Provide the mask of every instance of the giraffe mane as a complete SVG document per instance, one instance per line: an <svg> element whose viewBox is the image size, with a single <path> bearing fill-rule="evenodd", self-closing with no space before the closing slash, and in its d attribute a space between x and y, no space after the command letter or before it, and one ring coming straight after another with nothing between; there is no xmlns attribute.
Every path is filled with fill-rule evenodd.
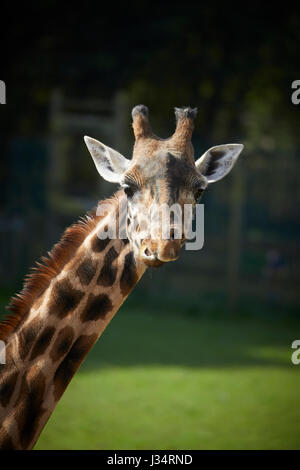
<svg viewBox="0 0 300 470"><path fill-rule="evenodd" d="M51 280L59 274L63 268L69 261L88 235L97 225L103 216L96 216L96 209L95 209L67 228L64 232L59 242L55 244L47 256L41 257L40 261L36 262L30 273L25 278L22 290L13 297L6 308L11 312L0 324L0 340L6 341L8 337L20 324L24 319L35 301L47 288L50 284ZM124 191L118 191L112 197L99 202L98 205L110 203L117 207L120 193Z"/></svg>

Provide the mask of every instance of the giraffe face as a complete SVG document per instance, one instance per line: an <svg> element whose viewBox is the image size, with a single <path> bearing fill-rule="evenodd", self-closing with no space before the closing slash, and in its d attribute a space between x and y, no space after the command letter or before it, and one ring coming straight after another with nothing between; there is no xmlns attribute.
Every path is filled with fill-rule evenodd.
<svg viewBox="0 0 300 470"><path fill-rule="evenodd" d="M157 267L168 261L177 260L181 248L185 241L184 224L184 213L185 207L190 206L192 212L207 185L206 179L197 171L195 164L186 159L184 155L174 156L170 151L159 151L150 158L141 156L124 174L121 183L127 198L127 234L129 239L138 253L140 259L148 266Z"/></svg>
<svg viewBox="0 0 300 470"><path fill-rule="evenodd" d="M127 199L126 225L127 235L139 259L148 266L157 267L166 262L176 260L185 239L185 206L194 209L207 185L224 177L233 167L243 147L239 144L220 145L210 149L201 157L194 161L194 151L191 140L196 109L186 108L175 108L177 123L175 133L168 139L163 140L153 134L148 119L148 110L145 106L141 105L135 107L132 112L135 142L132 159L128 160L116 151L89 137L85 137L85 141L91 154L98 171L107 181L119 183L123 189Z"/></svg>

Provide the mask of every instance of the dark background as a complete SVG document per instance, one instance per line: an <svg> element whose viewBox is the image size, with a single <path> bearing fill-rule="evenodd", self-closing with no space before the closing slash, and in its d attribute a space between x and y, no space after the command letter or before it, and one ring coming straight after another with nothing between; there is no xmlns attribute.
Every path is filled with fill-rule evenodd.
<svg viewBox="0 0 300 470"><path fill-rule="evenodd" d="M134 140L131 125L131 108L140 102L148 106L154 133L166 138L173 132L175 124L174 106L199 107L193 139L196 158L213 145L242 142L244 150L230 175L208 189L202 201L205 205L205 242L202 251L184 251L178 261L156 270L148 270L94 349L68 389L38 443L38 448L135 448L226 448L299 448L299 367L291 363L291 343L299 337L299 233L300 107L291 103L292 81L299 79L300 22L299 11L287 4L241 6L176 2L136 2L108 5L85 2L78 6L48 0L41 3L1 5L1 57L0 80L6 81L7 105L0 105L0 303L2 314L10 296L21 289L24 276L35 261L50 250L65 228L96 205L97 201L112 194L116 188L100 179L83 141L83 135L90 135L130 157Z"/></svg>
<svg viewBox="0 0 300 470"><path fill-rule="evenodd" d="M245 150L231 175L209 189L205 197L205 249L198 253L186 252L177 264L163 268L164 273L147 274L141 287L152 294L160 291L181 295L195 294L210 302L210 296L233 309L244 307L255 311L264 303L264 311L293 310L298 305L299 259L299 108L291 103L291 82L299 77L299 47L300 43L299 14L294 9L276 6L267 9L244 6L240 9L211 5L140 2L120 6L112 5L110 10L87 3L80 8L59 6L52 0L36 7L28 4L7 10L3 17L1 28L1 78L7 85L7 105L0 108L1 130L0 150L1 154L0 182L1 190L0 219L1 257L0 274L1 284L12 290L21 286L21 281L29 266L52 246L65 227L96 204L96 200L112 193L116 189L100 180L83 142L83 134L92 135L130 157L133 140L130 111L135 104L144 103L150 108L152 126L157 134L166 138L174 129L173 106L195 105L199 109L193 140L197 157L213 144L243 142Z"/></svg>

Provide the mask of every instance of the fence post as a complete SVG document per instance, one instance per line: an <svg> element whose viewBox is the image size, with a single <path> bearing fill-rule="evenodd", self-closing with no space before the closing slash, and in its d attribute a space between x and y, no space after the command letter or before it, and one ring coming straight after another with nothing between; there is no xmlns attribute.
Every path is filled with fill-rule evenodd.
<svg viewBox="0 0 300 470"><path fill-rule="evenodd" d="M243 169L239 166L239 171L232 171L232 184L230 198L230 205L229 212L230 210L228 233L228 253L227 276L228 308L232 311L236 310L240 295L240 262L242 238L242 212L245 198Z"/></svg>
<svg viewBox="0 0 300 470"><path fill-rule="evenodd" d="M114 145L117 150L125 155L129 152L129 134L128 129L131 129L128 125L128 118L130 115L130 106L127 93L124 91L120 91L115 94L114 100L114 126L113 130L114 134Z"/></svg>

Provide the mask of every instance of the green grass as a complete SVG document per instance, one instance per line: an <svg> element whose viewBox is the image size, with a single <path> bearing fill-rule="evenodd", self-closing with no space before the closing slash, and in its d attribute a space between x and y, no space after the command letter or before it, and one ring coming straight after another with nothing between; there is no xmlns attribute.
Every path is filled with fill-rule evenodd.
<svg viewBox="0 0 300 470"><path fill-rule="evenodd" d="M300 336L300 324L293 320L240 317L187 317L183 315L166 313L164 309L143 311L136 306L130 313L130 304L126 304L112 321L72 381L45 428L35 448L40 449L300 449L300 366L291 365L291 342Z"/></svg>

